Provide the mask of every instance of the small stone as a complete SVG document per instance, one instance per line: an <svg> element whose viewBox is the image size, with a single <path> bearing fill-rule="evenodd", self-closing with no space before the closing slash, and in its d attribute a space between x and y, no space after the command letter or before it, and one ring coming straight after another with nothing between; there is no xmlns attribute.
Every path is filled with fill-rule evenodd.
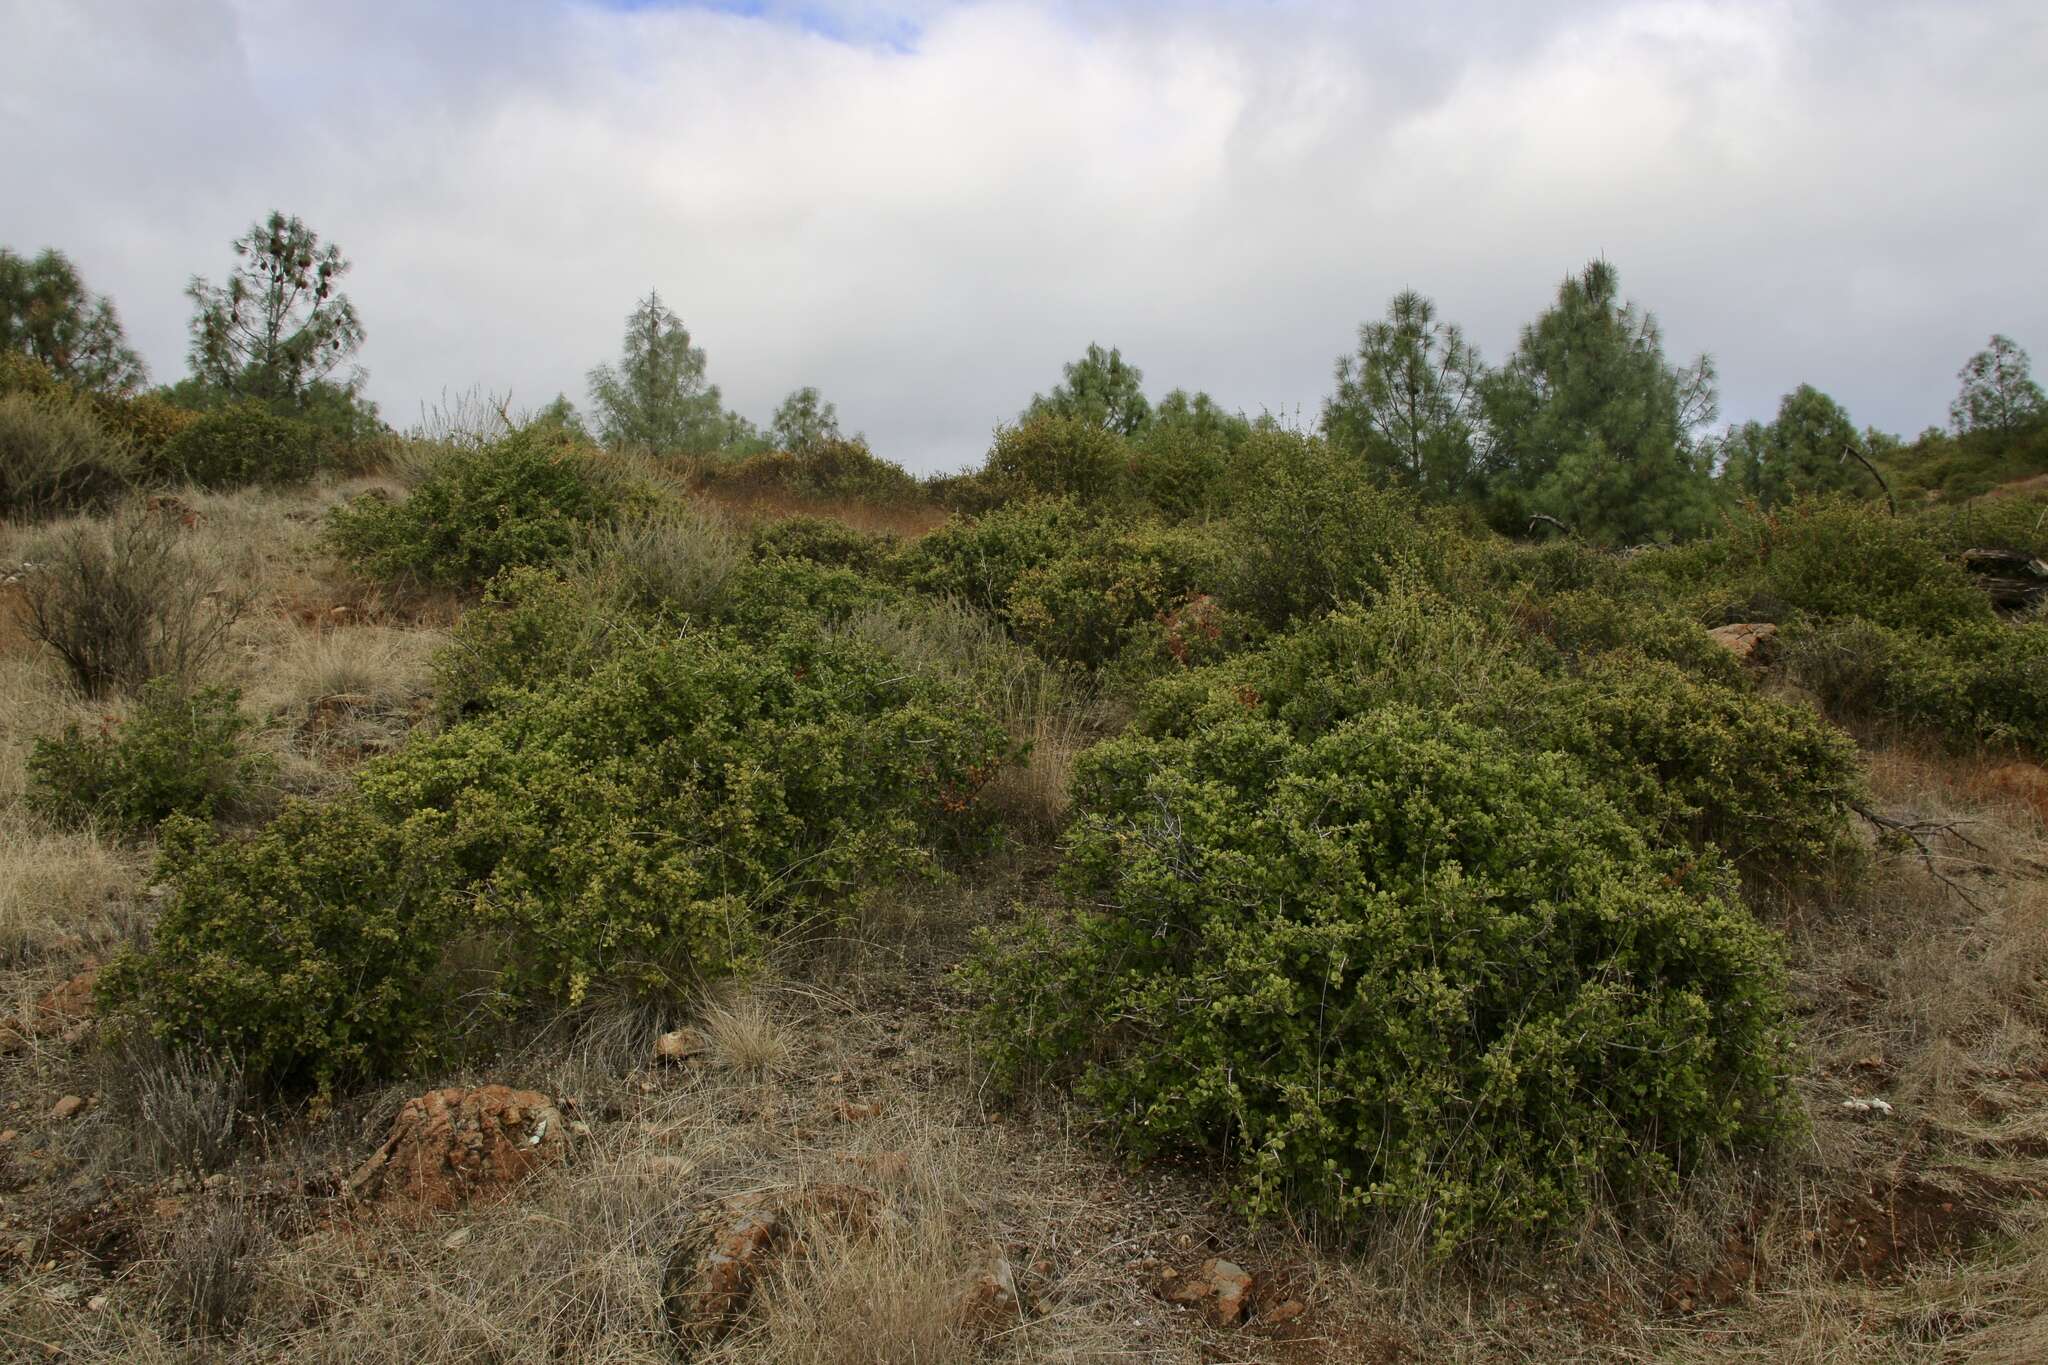
<svg viewBox="0 0 2048 1365"><path fill-rule="evenodd" d="M50 1112L52 1118L62 1121L74 1118L86 1108L86 1100L76 1095L65 1095L57 1101Z"/></svg>
<svg viewBox="0 0 2048 1365"><path fill-rule="evenodd" d="M1023 1306L1011 1265L1007 1258L999 1255L988 1270L981 1272L970 1284L959 1305L959 1316L962 1324L972 1330L992 1332L1014 1323L1022 1316Z"/></svg>
<svg viewBox="0 0 2048 1365"><path fill-rule="evenodd" d="M1247 1316L1253 1285L1252 1277L1235 1263L1216 1257L1202 1263L1198 1272L1177 1283L1181 1278L1162 1273L1162 1286L1165 1297L1170 1301L1184 1306L1201 1308L1214 1327L1227 1328L1239 1325Z"/></svg>
<svg viewBox="0 0 2048 1365"><path fill-rule="evenodd" d="M707 1052L708 1045L702 1035L692 1029L679 1029L661 1034L654 1045L656 1061L671 1064L679 1064L701 1056Z"/></svg>
<svg viewBox="0 0 2048 1365"><path fill-rule="evenodd" d="M1708 632L1710 638L1725 648L1741 662L1759 664L1767 663L1775 642L1779 627L1772 623L1740 623L1722 626Z"/></svg>

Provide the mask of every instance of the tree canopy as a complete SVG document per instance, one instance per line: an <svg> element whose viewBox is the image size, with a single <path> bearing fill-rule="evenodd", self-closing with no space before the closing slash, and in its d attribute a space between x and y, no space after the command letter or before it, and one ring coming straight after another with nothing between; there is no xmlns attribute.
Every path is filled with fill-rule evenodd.
<svg viewBox="0 0 2048 1365"><path fill-rule="evenodd" d="M1081 359L1063 366L1064 382L1053 387L1049 393L1035 395L1022 415L1025 419L1048 414L1074 418L1103 426L1127 438L1141 433L1152 422L1152 410L1142 391L1142 371L1124 361L1118 348L1105 349L1091 341Z"/></svg>
<svg viewBox="0 0 2048 1365"><path fill-rule="evenodd" d="M1555 517L1590 540L1633 543L1683 536L1704 526L1712 505L1706 453L1693 434L1716 413L1715 371L1709 356L1675 367L1665 359L1660 328L1652 315L1620 297L1618 273L1610 263L1598 260L1561 284L1556 302L1523 330L1518 348L1504 366L1481 383L1481 407L1492 435L1491 465L1498 475L1497 514L1510 521L1537 514Z"/></svg>
<svg viewBox="0 0 2048 1365"><path fill-rule="evenodd" d="M657 291L650 290L627 317L619 365L600 364L588 373L591 401L598 437L607 445L655 452L716 450L728 444L733 425L723 408L719 389L705 380L706 358L703 348L692 346L690 334L677 314L663 303Z"/></svg>
<svg viewBox="0 0 2048 1365"><path fill-rule="evenodd" d="M296 406L352 359L363 345L365 330L351 301L337 290L339 282L352 266L335 244L322 245L316 232L297 217L275 212L232 244L237 263L224 286L194 275L186 291L194 304L189 363L195 379L224 396ZM360 388L364 375L359 368L333 386L351 398Z"/></svg>
<svg viewBox="0 0 2048 1365"><path fill-rule="evenodd" d="M1394 296L1385 318L1360 325L1357 353L1337 360L1335 394L1325 402L1322 419L1325 433L1334 446L1358 457L1387 482L1414 489L1432 500L1446 500L1463 492L1474 475L1483 434L1479 411L1479 385L1485 369L1458 327L1440 320L1432 301L1411 289Z"/></svg>
<svg viewBox="0 0 2048 1365"><path fill-rule="evenodd" d="M1985 349L1972 356L1959 371L1960 391L1951 408L1951 420L1958 434L1985 431L2001 437L2010 436L2048 414L2048 404L2039 385L2031 377L2029 355L2005 335L1994 335Z"/></svg>
<svg viewBox="0 0 2048 1365"><path fill-rule="evenodd" d="M824 401L816 387L806 386L794 390L786 396L771 420L768 438L777 449L788 451L804 450L825 440L836 439L841 435L835 405Z"/></svg>
<svg viewBox="0 0 2048 1365"><path fill-rule="evenodd" d="M0 350L23 351L42 363L59 379L89 391L125 395L147 383L146 369L140 357L130 345L110 298L88 291L72 261L56 249L46 249L31 258L0 247Z"/></svg>

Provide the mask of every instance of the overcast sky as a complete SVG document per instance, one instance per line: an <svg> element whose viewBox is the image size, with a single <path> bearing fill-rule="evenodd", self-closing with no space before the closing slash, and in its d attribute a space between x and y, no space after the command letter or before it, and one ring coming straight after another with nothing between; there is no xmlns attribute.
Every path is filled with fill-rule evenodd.
<svg viewBox="0 0 2048 1365"><path fill-rule="evenodd" d="M1155 397L1172 386L1206 389L1230 407L1315 418L1336 357L1399 288L1421 288L1497 362L1566 273L1603 254L1662 323L1674 358L1708 350L1720 365L1724 418L1767 417L1784 391L1808 381L1836 395L1858 421L1908 433L1944 420L1960 363L1996 330L2048 357L2048 6L2037 0L1930 3L1445 3L1404 5L923 3L697 4L496 0L378 4L339 0L0 0L0 245L62 248L116 305L159 381L183 374L190 275L225 276L231 240L274 207L302 217L355 263L345 285L367 325L368 392L401 427L444 391L482 384L536 407L616 353L624 314L652 286L684 317L729 405L763 422L786 390L813 383L886 455L919 470L961 467L1090 340L1122 347Z"/></svg>

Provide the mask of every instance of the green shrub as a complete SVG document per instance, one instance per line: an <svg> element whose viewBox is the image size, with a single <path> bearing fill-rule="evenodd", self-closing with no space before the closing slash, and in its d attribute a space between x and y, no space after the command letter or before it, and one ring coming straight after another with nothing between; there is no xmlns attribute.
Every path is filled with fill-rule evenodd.
<svg viewBox="0 0 2048 1365"><path fill-rule="evenodd" d="M1696 674L1628 648L1571 659L1412 583L1403 583L1370 607L1348 607L1219 666L1155 685L1141 700L1136 727L1145 735L1184 736L1246 714L1272 719L1304 743L1387 705L1407 705L1507 732L1532 753L1559 752L1572 758L1659 843L1717 846L1749 871L1772 876L1823 876L1846 850L1848 809L1862 789L1854 742L1804 708L1758 694L1744 678L1709 670Z"/></svg>
<svg viewBox="0 0 2048 1365"><path fill-rule="evenodd" d="M2017 624L1982 622L1934 638L1853 619L1788 626L1784 638L1784 666L1792 679L1818 696L1834 713L1853 719L1885 719L1939 733L1955 746L2019 744L2048 755L2048 621Z"/></svg>
<svg viewBox="0 0 2048 1365"><path fill-rule="evenodd" d="M487 585L478 605L464 613L449 644L436 656L434 696L437 712L452 721L495 709L530 690L548 688L591 673L603 660L646 639L651 624L606 595L601 585L588 577L567 575L557 570L520 567L506 570Z"/></svg>
<svg viewBox="0 0 2048 1365"><path fill-rule="evenodd" d="M1735 688L1743 683L1742 665L1686 611L1652 600L1644 600L1604 590L1561 591L1531 604L1525 619L1567 656L1582 657L1623 650L1679 665L1690 673Z"/></svg>
<svg viewBox="0 0 2048 1365"><path fill-rule="evenodd" d="M999 429L982 472L989 481L1017 488L1026 494L1052 498L1071 497L1083 505L1094 506L1111 502L1123 495L1132 452L1121 436L1096 422L1047 412L1031 417L1016 425Z"/></svg>
<svg viewBox="0 0 2048 1365"><path fill-rule="evenodd" d="M240 402L204 414L163 440L151 472L158 478L186 481L210 488L234 488L252 484L284 484L309 479L318 465L319 436L310 424L274 415L261 403Z"/></svg>
<svg viewBox="0 0 2048 1365"><path fill-rule="evenodd" d="M706 485L742 490L775 490L805 497L861 500L880 503L898 503L923 499L925 489L918 479L894 463L875 456L863 439L821 438L792 451L763 451L739 460L710 461L699 466L696 476Z"/></svg>
<svg viewBox="0 0 2048 1365"><path fill-rule="evenodd" d="M33 518L108 504L132 486L138 470L128 442L105 428L89 403L59 391L40 397L27 392L0 393L0 519Z"/></svg>
<svg viewBox="0 0 2048 1365"><path fill-rule="evenodd" d="M1761 589L1801 611L1826 619L1859 617L1890 628L1939 633L1993 619L1988 599L1911 519L1891 517L1880 507L1839 498L1801 501L1771 514L1752 517L1734 528L1738 563L1754 564Z"/></svg>
<svg viewBox="0 0 2048 1365"><path fill-rule="evenodd" d="M1004 506L971 519L951 521L907 546L894 568L894 578L905 586L930 595L956 598L998 617L1005 611L1012 588L1022 576L1070 553L1097 526L1099 517L1070 500L1035 499Z"/></svg>
<svg viewBox="0 0 2048 1365"><path fill-rule="evenodd" d="M360 1081L400 1074L418 1060L446 1050L445 1009L453 982L438 968L458 920L458 906L431 867L408 859L401 831L349 797L323 804L293 803L252 838L219 841L204 824L175 817L163 826L161 875L175 886L145 951L127 951L106 967L98 981L99 1007L177 1049L238 1059L252 1082L274 1089L318 1088L323 1094Z"/></svg>
<svg viewBox="0 0 2048 1365"><path fill-rule="evenodd" d="M909 672L878 647L810 629L754 644L723 628L623 636L588 650L574 670L501 680L478 715L359 769L356 788L330 808L291 808L260 836L174 863L178 894L150 952L123 964L114 999L138 1009L171 1041L226 1049L278 1083L322 1085L387 1074L416 1053L450 983L436 968L443 945L459 939L492 988L471 1003L503 1010L582 999L595 982L669 991L735 970L846 908L853 892L875 880L931 871L945 849L973 846L988 834L979 790L1011 754L1000 728L946 681ZM537 635L564 621L562 583L513 575Z"/></svg>
<svg viewBox="0 0 2048 1365"><path fill-rule="evenodd" d="M362 788L377 809L406 830L408 853L478 889L478 909L505 952L506 990L575 1000L598 978L624 976L646 985L726 972L751 959L772 933L835 907L863 880L919 870L939 843L976 833L975 793L1006 757L1006 741L988 718L947 705L948 690L929 680L903 676L878 649L794 632L761 646L708 630L620 653L581 678L535 692L490 717L420 741L363 772Z"/></svg>
<svg viewBox="0 0 2048 1365"><path fill-rule="evenodd" d="M757 558L778 556L811 560L820 564L874 574L886 571L902 544L897 536L864 532L830 518L796 516L757 525L752 534L752 549Z"/></svg>
<svg viewBox="0 0 2048 1365"><path fill-rule="evenodd" d="M145 687L132 714L124 721L106 721L97 733L86 734L75 721L59 736L38 738L27 762L30 806L64 824L108 823L132 835L146 834L173 814L204 820L246 811L275 766L268 756L248 749L242 739L250 724L240 712L236 689L212 687L187 692L173 680L159 678Z"/></svg>
<svg viewBox="0 0 2048 1365"><path fill-rule="evenodd" d="M1019 639L1051 659L1098 670L1141 643L1161 661L1167 654L1169 629L1175 616L1194 599L1214 593L1233 561L1223 540L1203 530L1141 524L1129 527L1101 527L1080 539L1065 555L1021 572L1010 585L999 613ZM1218 656L1244 627L1218 610L1212 613L1202 631L1186 630L1173 637L1180 663L1201 663Z"/></svg>
<svg viewBox="0 0 2048 1365"><path fill-rule="evenodd" d="M1241 490L1234 497L1230 524L1237 567L1223 596L1226 604L1275 629L1322 614L1341 601L1365 599L1384 589L1399 566L1423 564L1434 558L1423 530L1421 512L1411 496L1377 486L1362 467L1317 438L1281 431L1256 434L1239 454Z"/></svg>
<svg viewBox="0 0 2048 1365"><path fill-rule="evenodd" d="M1781 972L1774 939L1737 906L1711 864L1660 850L1566 757L1532 753L1502 733L1391 705L1304 740L1255 713L1204 724L1186 736L1113 740L1083 756L1062 878L1074 910L984 948L968 977L990 1002L982 1020L997 1079L1012 1083L1038 1069L1071 1081L1135 1153L1219 1153L1243 1167L1237 1198L1254 1214L1311 1210L1352 1226L1373 1214L1419 1213L1441 1252L1496 1238L1552 1238L1601 1193L1661 1184L1709 1149L1773 1136L1790 1120Z"/></svg>
<svg viewBox="0 0 2048 1365"><path fill-rule="evenodd" d="M90 698L138 688L154 677L167 676L190 681L227 647L233 625L247 602L246 594L230 589L216 571L185 548L174 525L148 512L129 512L105 526L73 526L46 553L37 571L24 578L29 631L61 656L78 688Z"/></svg>
<svg viewBox="0 0 2048 1365"><path fill-rule="evenodd" d="M552 563L570 554L592 528L612 520L622 500L609 481L597 475L573 449L560 448L533 433L520 432L481 449L452 450L437 460L407 498L393 502L366 495L330 514L329 538L340 554L376 577L467 587L479 586L506 567Z"/></svg>
<svg viewBox="0 0 2048 1365"><path fill-rule="evenodd" d="M1226 501L1227 475L1233 455L1232 443L1226 431L1185 422L1156 424L1134 440L1135 452L1130 467L1129 483L1133 494L1172 519L1192 518L1222 511Z"/></svg>
<svg viewBox="0 0 2048 1365"><path fill-rule="evenodd" d="M1712 845L1747 870L1777 877L1816 877L1849 864L1854 846L1847 827L1848 814L1863 797L1861 761L1855 741L1804 707L1759 694L1745 687L1706 682L1673 663L1622 651L1597 657L1548 696L1543 707L1518 718L1512 711L1497 711L1495 723L1515 728L1525 744L1567 752L1587 765L1621 807L1639 812L1664 841L1702 848Z"/></svg>
<svg viewBox="0 0 2048 1365"><path fill-rule="evenodd" d="M1985 548L2013 551L2048 559L2048 495L2037 493L2029 496L2004 496L1980 498L1953 504L1938 504L1920 513L1917 521L1931 541L1946 555L1955 556L1968 549Z"/></svg>

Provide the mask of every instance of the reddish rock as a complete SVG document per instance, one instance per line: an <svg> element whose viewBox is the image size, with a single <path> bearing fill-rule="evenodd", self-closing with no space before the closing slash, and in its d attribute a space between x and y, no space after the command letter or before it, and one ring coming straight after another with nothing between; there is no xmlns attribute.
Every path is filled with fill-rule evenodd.
<svg viewBox="0 0 2048 1365"><path fill-rule="evenodd" d="M988 1269L977 1275L961 1298L959 1316L962 1325L976 1334L990 1334L1015 1325L1022 1316L1023 1306L1014 1271L1007 1257L998 1255Z"/></svg>
<svg viewBox="0 0 2048 1365"><path fill-rule="evenodd" d="M79 973L40 996L33 1007L37 1032L61 1031L66 1025L91 1018L98 970L95 966Z"/></svg>
<svg viewBox="0 0 2048 1365"><path fill-rule="evenodd" d="M823 1221L855 1233L871 1230L882 1208L878 1195L862 1186L818 1185L807 1190L759 1193L723 1201L702 1215L670 1254L664 1273L662 1295L665 1315L678 1353L685 1361L716 1345L738 1324L780 1255L801 1249L800 1224Z"/></svg>
<svg viewBox="0 0 2048 1365"><path fill-rule="evenodd" d="M661 1034L656 1041L654 1052L656 1061L671 1064L679 1064L699 1058L708 1051L708 1044L701 1034L693 1029L680 1029Z"/></svg>
<svg viewBox="0 0 2048 1365"><path fill-rule="evenodd" d="M1775 649L1778 627L1771 623L1742 623L1722 626L1709 632L1711 638L1735 655L1738 661L1760 665L1767 662Z"/></svg>
<svg viewBox="0 0 2048 1365"><path fill-rule="evenodd" d="M1253 1288L1253 1278L1234 1262L1213 1258L1203 1262L1196 1274L1182 1275L1169 1272L1162 1277L1162 1293L1168 1301L1202 1311L1213 1326L1227 1328L1240 1325L1248 1316Z"/></svg>
<svg viewBox="0 0 2048 1365"><path fill-rule="evenodd" d="M405 1103L383 1144L359 1167L348 1183L351 1193L365 1199L408 1203L432 1210L450 1210L474 1200L502 1198L533 1173L566 1157L569 1127L554 1103L538 1092L513 1090L501 1084L470 1089L450 1088L433 1091Z"/></svg>

